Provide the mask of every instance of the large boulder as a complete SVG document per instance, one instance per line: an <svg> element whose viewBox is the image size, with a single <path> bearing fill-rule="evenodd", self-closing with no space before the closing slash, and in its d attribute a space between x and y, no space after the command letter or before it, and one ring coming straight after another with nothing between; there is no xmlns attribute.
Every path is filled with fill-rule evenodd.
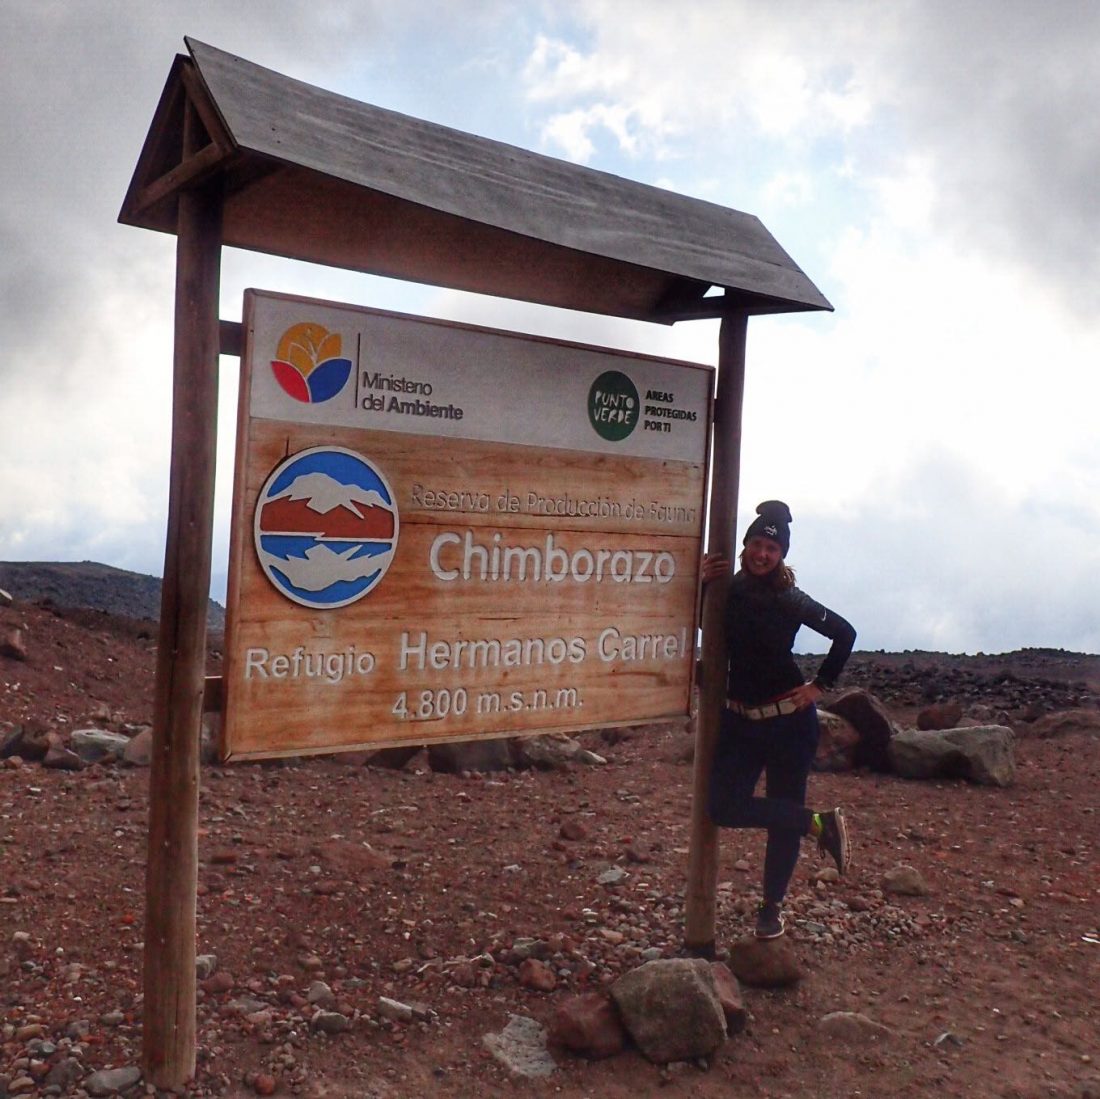
<svg viewBox="0 0 1100 1099"><path fill-rule="evenodd" d="M627 973L612 985L610 991L619 1009L625 1028L643 1054L652 1062L662 1064L710 1056L725 1039L727 1032L726 1020L710 964L704 958L666 959L651 961Z"/></svg>
<svg viewBox="0 0 1100 1099"><path fill-rule="evenodd" d="M937 731L901 730L890 741L889 754L894 771L901 777L914 779L961 778L978 784L1004 787L1012 784L1015 778L1014 737L1012 730L1003 726L976 726Z"/></svg>
<svg viewBox="0 0 1100 1099"><path fill-rule="evenodd" d="M823 705L824 709L847 720L859 735L859 741L852 751L853 766L858 767L864 766L876 771L885 772L890 770L889 747L890 741L897 729L884 705L876 696L861 688L852 688L829 700Z"/></svg>
<svg viewBox="0 0 1100 1099"><path fill-rule="evenodd" d="M812 765L814 770L824 772L843 772L853 770L856 752L860 741L859 734L852 724L844 718L827 710L819 710L818 715L820 730L820 737L814 761Z"/></svg>
<svg viewBox="0 0 1100 1099"><path fill-rule="evenodd" d="M122 734L96 728L77 729L70 736L70 748L86 763L94 763L106 760L121 760L130 739Z"/></svg>

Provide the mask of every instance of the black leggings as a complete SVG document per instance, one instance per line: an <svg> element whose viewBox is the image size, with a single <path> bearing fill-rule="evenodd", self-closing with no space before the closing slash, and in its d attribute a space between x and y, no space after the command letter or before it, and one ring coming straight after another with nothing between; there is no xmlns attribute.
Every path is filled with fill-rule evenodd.
<svg viewBox="0 0 1100 1099"><path fill-rule="evenodd" d="M765 902L782 902L798 859L801 838L810 832L812 814L805 806L807 780L820 735L816 709L812 706L791 714L753 721L723 710L709 789L708 810L713 823L727 828L765 828L768 833L765 857L763 886ZM753 796L761 773L765 774L765 797Z"/></svg>

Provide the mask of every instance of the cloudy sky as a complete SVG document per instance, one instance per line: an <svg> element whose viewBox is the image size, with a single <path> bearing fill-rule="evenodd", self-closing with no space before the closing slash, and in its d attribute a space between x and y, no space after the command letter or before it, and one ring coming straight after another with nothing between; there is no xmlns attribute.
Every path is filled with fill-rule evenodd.
<svg viewBox="0 0 1100 1099"><path fill-rule="evenodd" d="M1027 645L1100 652L1100 128L1100 5L1090 0L848 0L678 0L452 0L330 0L217 3L204 0L1 0L0 133L0 333L0 560L95 560L155 575L162 572L169 446L174 238L117 225L117 214L168 70L185 34L314 84L396 110L756 214L834 304L836 313L754 319L750 322L739 531L763 497L786 498L795 514L790 558L805 589L854 621L862 648L1001 652ZM243 288L254 286L714 362L716 323L647 326L413 286L226 250L221 316L239 319ZM223 359L220 466L213 595L224 597L236 361Z"/></svg>

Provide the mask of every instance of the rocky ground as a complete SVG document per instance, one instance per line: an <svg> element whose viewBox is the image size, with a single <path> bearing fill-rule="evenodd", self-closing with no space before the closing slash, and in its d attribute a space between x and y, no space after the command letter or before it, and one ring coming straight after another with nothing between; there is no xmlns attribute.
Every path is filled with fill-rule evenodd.
<svg viewBox="0 0 1100 1099"><path fill-rule="evenodd" d="M1097 710L1100 658L1034 649L1001 656L950 657L930 653L858 654L845 681L872 691L904 726L929 702L954 702L980 718L1008 719L1015 730L1016 782L1006 789L950 781L912 782L865 770L813 776L812 801L846 806L855 830L855 867L847 878L831 882L808 843L789 897L789 945L803 977L785 990L742 988L748 1023L707 1059L658 1066L634 1050L592 1061L550 1047L556 1070L537 1080L516 1076L483 1041L518 1016L549 1025L558 1006L575 992L603 988L647 958L681 954L690 793L690 732L678 726L582 737L606 763L481 774L435 774L422 755L393 771L346 758L204 767L201 800L199 928L199 1066L190 1094L408 1097L510 1094L622 1097L656 1093L705 1096L1100 1096L1100 870L1096 792L1100 774ZM107 761L68 771L13 756L0 761L0 1095L109 1093L132 1082L140 1062L143 910L148 770ZM145 623L18 602L0 609L0 740L23 728L65 741L68 730L91 726L132 735L150 718L155 628ZM719 945L734 945L750 927L762 857L761 837L738 833L721 837ZM901 866L911 867L922 894L891 892ZM839 1031L821 1023L835 1011L865 1018Z"/></svg>

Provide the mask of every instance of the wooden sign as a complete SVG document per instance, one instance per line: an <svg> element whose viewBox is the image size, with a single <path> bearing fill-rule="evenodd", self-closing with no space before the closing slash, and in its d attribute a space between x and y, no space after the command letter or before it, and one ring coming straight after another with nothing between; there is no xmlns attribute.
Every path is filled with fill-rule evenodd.
<svg viewBox="0 0 1100 1099"><path fill-rule="evenodd" d="M689 713L713 375L708 367L250 290L246 293L225 658L224 758L246 758L586 728L659 720Z"/></svg>

